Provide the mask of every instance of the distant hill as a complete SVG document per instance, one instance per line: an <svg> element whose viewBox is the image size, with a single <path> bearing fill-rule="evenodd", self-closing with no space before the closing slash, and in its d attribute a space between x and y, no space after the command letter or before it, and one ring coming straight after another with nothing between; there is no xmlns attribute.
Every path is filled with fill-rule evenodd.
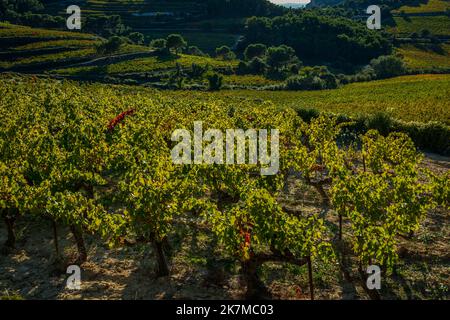
<svg viewBox="0 0 450 320"><path fill-rule="evenodd" d="M81 7L84 16L120 15L126 25L135 28L157 27L183 25L196 21L209 20L213 23L222 18L243 18L253 16L274 16L283 14L285 8L274 4L267 0L154 0L113 0L107 1L89 0L72 1ZM66 1L46 0L40 0L45 6L45 13L52 14L65 15Z"/></svg>
<svg viewBox="0 0 450 320"><path fill-rule="evenodd" d="M337 5L345 1L346 0L311 0L311 2L306 6L309 7L317 7L328 6L332 6Z"/></svg>
<svg viewBox="0 0 450 320"><path fill-rule="evenodd" d="M279 5L287 8L290 8L297 9L306 7L308 5L305 3L287 3L283 4L281 4Z"/></svg>
<svg viewBox="0 0 450 320"><path fill-rule="evenodd" d="M104 13L109 14L118 14L122 15L129 14L143 15L150 17L159 14L160 16L169 15L174 15L179 17L207 15L211 18L226 17L235 16L233 17L262 16L269 16L279 14L283 9L267 0L163 0L113 0L107 1L87 0L72 1L80 6L82 10L89 13L98 14ZM46 0L39 0L49 9L58 9L58 11L64 9L67 5L66 1Z"/></svg>

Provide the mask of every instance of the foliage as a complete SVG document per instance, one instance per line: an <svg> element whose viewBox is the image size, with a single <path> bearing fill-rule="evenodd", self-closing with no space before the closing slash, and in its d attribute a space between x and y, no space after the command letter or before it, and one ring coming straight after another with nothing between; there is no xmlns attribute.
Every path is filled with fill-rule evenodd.
<svg viewBox="0 0 450 320"><path fill-rule="evenodd" d="M129 34L128 37L133 43L140 45L144 44L144 35L142 33L138 32L133 32Z"/></svg>
<svg viewBox="0 0 450 320"><path fill-rule="evenodd" d="M220 90L223 84L223 76L217 73L211 73L207 75L207 79L209 84L209 90L213 91Z"/></svg>
<svg viewBox="0 0 450 320"><path fill-rule="evenodd" d="M120 15L88 15L82 27L89 32L93 33L98 34L104 37L118 36L123 35L130 29L123 24L122 19Z"/></svg>
<svg viewBox="0 0 450 320"><path fill-rule="evenodd" d="M205 56L205 53L196 46L189 46L186 51L186 53L190 55Z"/></svg>
<svg viewBox="0 0 450 320"><path fill-rule="evenodd" d="M389 32L396 34L409 34L415 32L419 32L424 29L428 29L433 35L440 35L444 36L449 35L448 22L449 24L449 17L444 15L440 15L436 16L409 16L405 19L404 17L395 17L395 26L390 27L388 28Z"/></svg>
<svg viewBox="0 0 450 320"><path fill-rule="evenodd" d="M249 61L256 57L257 57L261 58L265 56L267 50L267 46L263 44L251 44L249 45L248 45L244 52L244 56L247 61Z"/></svg>
<svg viewBox="0 0 450 320"><path fill-rule="evenodd" d="M446 69L450 68L450 44L434 45L419 45L405 44L396 49L397 54L401 56L408 68L419 70L425 68L439 68Z"/></svg>
<svg viewBox="0 0 450 320"><path fill-rule="evenodd" d="M235 54L232 51L228 46L223 46L216 48L216 49L215 53L217 58L220 58L224 60L232 60L236 58Z"/></svg>
<svg viewBox="0 0 450 320"><path fill-rule="evenodd" d="M125 44L125 40L121 37L117 36L113 36L106 41L101 44L97 47L97 52L101 54L108 54L113 53L119 51L120 47Z"/></svg>
<svg viewBox="0 0 450 320"><path fill-rule="evenodd" d="M302 265L312 260L317 262L334 258L330 238L322 217L318 214L286 210L279 200L287 180L294 171L302 182L320 189L325 196L329 194L334 211L348 220L351 227L349 239L362 264L377 262L389 269L397 262L397 235L417 230L428 208L437 205L447 205L449 179L439 176L424 177L419 168L421 158L407 135L396 133L383 137L373 130L361 137L361 150L355 145L340 146L339 139L342 129L352 123L340 123L336 117L322 115L306 123L290 108L280 108L270 103L233 102L210 98L208 102L191 99L174 99L154 92L150 95L138 88L100 85L81 85L71 82L2 76L0 90L0 107L2 114L8 113L0 127L0 206L13 214L32 215L37 219L51 219L57 223L101 237L110 245L122 243L124 237L139 239L154 246L159 275L167 275L169 269L163 244L173 235L177 223L195 217L212 230L229 255L241 263L248 290L253 289L258 267L264 262L273 261ZM259 174L264 164L212 165L175 164L170 154L177 142L172 135L175 129L185 129L192 135L194 121L204 121L204 129L261 128L279 130L280 169L278 174L269 177ZM322 188L325 183L329 186L329 192Z"/></svg>
<svg viewBox="0 0 450 320"><path fill-rule="evenodd" d="M267 49L267 65L275 70L279 70L285 67L295 59L295 52L292 48L285 45L282 45L278 47L271 47Z"/></svg>
<svg viewBox="0 0 450 320"><path fill-rule="evenodd" d="M402 75L406 73L406 68L404 63L402 59L394 56L381 56L371 61L370 65L373 69L378 79L382 79L385 78L398 76Z"/></svg>
<svg viewBox="0 0 450 320"><path fill-rule="evenodd" d="M338 84L337 78L325 67L305 67L299 71L299 75L293 76L286 80L286 88L289 90L314 90L329 89L333 89L337 88Z"/></svg>
<svg viewBox="0 0 450 320"><path fill-rule="evenodd" d="M323 15L319 13L305 11L298 14L289 14L271 19L262 17L253 17L248 19L245 37L247 44L260 43L270 46L276 46L282 44L293 47L300 59L319 59L323 61L338 62L364 63L380 55L390 53L391 46L385 34L366 29L366 26L346 18Z"/></svg>
<svg viewBox="0 0 450 320"><path fill-rule="evenodd" d="M375 131L370 131L363 138L361 158L354 161L352 166L347 165L352 174L345 174L345 170L339 174L339 178L331 189L332 202L339 214L352 220L353 238L353 247L362 264L378 263L391 270L398 261L397 246L399 234L407 235L417 230L427 211L433 204L433 200L428 195L433 192L433 185L421 181L419 165L421 158L417 153L411 140L404 134L394 133L385 138L381 136ZM358 165L356 161L362 161L363 166Z"/></svg>
<svg viewBox="0 0 450 320"><path fill-rule="evenodd" d="M166 45L169 50L173 50L177 53L181 50L186 47L187 43L181 35L177 34L172 34L168 36L166 40L167 40Z"/></svg>

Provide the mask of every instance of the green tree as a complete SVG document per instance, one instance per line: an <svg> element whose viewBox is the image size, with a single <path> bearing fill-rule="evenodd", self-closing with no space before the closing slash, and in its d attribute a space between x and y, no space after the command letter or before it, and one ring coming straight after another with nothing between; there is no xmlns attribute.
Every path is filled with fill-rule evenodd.
<svg viewBox="0 0 450 320"><path fill-rule="evenodd" d="M267 46L263 44L250 44L245 50L244 52L244 56L247 61L249 61L256 57L258 57L260 58L265 56L267 50Z"/></svg>
<svg viewBox="0 0 450 320"><path fill-rule="evenodd" d="M220 58L226 60L231 60L235 58L236 56L228 46L223 46L216 48L215 53L215 54L217 58Z"/></svg>
<svg viewBox="0 0 450 320"><path fill-rule="evenodd" d="M144 44L144 35L142 33L138 32L133 32L128 35L128 37L129 39L136 44Z"/></svg>
<svg viewBox="0 0 450 320"><path fill-rule="evenodd" d="M181 50L187 46L187 42L185 40L181 35L177 34L172 34L167 37L167 41L166 45L169 50L174 50L176 54L177 53Z"/></svg>
<svg viewBox="0 0 450 320"><path fill-rule="evenodd" d="M189 46L186 52L187 54L192 55L201 56L205 56L205 53L200 49L196 46Z"/></svg>
<svg viewBox="0 0 450 320"><path fill-rule="evenodd" d="M100 44L97 48L97 52L101 54L108 54L112 53L117 52L120 48L125 42L124 38L117 36L113 36L106 41Z"/></svg>
<svg viewBox="0 0 450 320"><path fill-rule="evenodd" d="M371 61L370 65L373 69L377 77L377 78L381 79L391 77L399 76L405 74L407 70L403 60L398 57L390 55L391 56L381 56L378 58Z"/></svg>
<svg viewBox="0 0 450 320"><path fill-rule="evenodd" d="M206 76L209 84L209 90L214 91L220 90L223 84L223 76L217 73L212 73Z"/></svg>
<svg viewBox="0 0 450 320"><path fill-rule="evenodd" d="M294 49L285 45L280 45L282 46L268 48L267 53L267 64L272 68L275 70L279 70L286 66L291 62L292 62L295 57L295 53Z"/></svg>
<svg viewBox="0 0 450 320"><path fill-rule="evenodd" d="M167 46L167 41L164 39L153 39L150 43L150 47L154 48L155 49L162 50L166 48Z"/></svg>

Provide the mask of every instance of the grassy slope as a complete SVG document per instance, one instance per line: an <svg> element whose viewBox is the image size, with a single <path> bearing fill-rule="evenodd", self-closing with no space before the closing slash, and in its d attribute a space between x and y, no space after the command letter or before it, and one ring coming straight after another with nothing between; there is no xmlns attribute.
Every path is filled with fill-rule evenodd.
<svg viewBox="0 0 450 320"><path fill-rule="evenodd" d="M0 22L0 38L11 37L18 38L25 37L34 38L38 38L69 39L93 39L97 38L95 35L77 32L63 31L46 29L36 28L11 24L10 23Z"/></svg>
<svg viewBox="0 0 450 320"><path fill-rule="evenodd" d="M205 57L181 54L178 58L161 58L154 56L153 57L141 58L112 64L100 69L96 67L79 67L55 70L54 73L65 75L81 75L98 74L98 72L102 72L104 74L115 74L132 73L149 72L167 69L175 68L177 63L184 67L189 67L194 63L202 65L209 65L216 68L231 66L236 65L237 61L226 61Z"/></svg>
<svg viewBox="0 0 450 320"><path fill-rule="evenodd" d="M443 16L410 16L406 19L402 17L393 17L396 23L396 27L389 27L388 29L390 32L397 33L409 34L415 32L419 32L424 29L428 29L432 34L437 35L450 35L450 18L446 16L442 15Z"/></svg>
<svg viewBox="0 0 450 320"><path fill-rule="evenodd" d="M238 85L247 86L245 85L254 86L263 86L280 84L281 82L282 81L278 81L270 79L269 79L261 75L225 75L224 78L224 84L233 85Z"/></svg>
<svg viewBox="0 0 450 320"><path fill-rule="evenodd" d="M15 57L13 60L4 61L0 61L0 68L6 68L29 66L45 62L55 62L77 58L93 58L99 56L96 52L95 46L100 43L101 39L95 35L82 33L35 28L4 23L0 23L0 43L4 49L2 51L8 53ZM149 51L148 47L127 44L114 54L140 52ZM52 48L57 48L62 49L58 52L49 53L44 50ZM29 50L38 50L32 55L27 55L23 56L21 54ZM20 40L17 44L13 42Z"/></svg>
<svg viewBox="0 0 450 320"><path fill-rule="evenodd" d="M401 54L406 63L410 68L415 69L425 68L438 67L450 68L450 44L446 44L442 45L443 52L438 53L431 50L424 50L415 46L411 44L406 44L396 49L397 53Z"/></svg>
<svg viewBox="0 0 450 320"><path fill-rule="evenodd" d="M194 16L206 14L206 9L203 5L199 5L192 1L185 0L175 1L153 0L113 0L109 1L97 0L87 0L82 6L82 12L93 16L106 14L108 15L117 14L121 15L125 24L142 33L152 39L163 38L172 33L179 33L183 35L190 45L194 45L211 54L218 46L225 45L231 46L235 44L237 35L227 31L230 25L241 24L243 23L242 19L220 19L195 21L183 21L181 25L176 21L161 24L148 17L138 15L143 13L156 12L172 12L187 13ZM202 24L212 22L214 27L220 31L211 32L202 30ZM48 7L48 11L57 11L64 15L63 6L57 4ZM187 29L196 29L199 31L185 30Z"/></svg>
<svg viewBox="0 0 450 320"><path fill-rule="evenodd" d="M445 10L450 8L450 1L446 0L428 0L427 3L423 3L418 6L403 6L398 10L394 11L397 12L403 11L406 13L420 13L439 12L443 12L447 11Z"/></svg>
<svg viewBox="0 0 450 320"><path fill-rule="evenodd" d="M350 84L334 90L288 92L286 91L252 91L248 90L222 91L214 94L201 92L172 92L171 94L177 97L190 95L199 99L214 100L220 99L233 101L245 99L251 99L259 103L263 100L270 100L281 106L289 106L295 108L316 108L320 110L356 115L360 114L375 113L381 111L388 112L396 118L408 121L416 121L425 122L433 120L450 124L450 75L418 75L414 76L407 76L384 80Z"/></svg>

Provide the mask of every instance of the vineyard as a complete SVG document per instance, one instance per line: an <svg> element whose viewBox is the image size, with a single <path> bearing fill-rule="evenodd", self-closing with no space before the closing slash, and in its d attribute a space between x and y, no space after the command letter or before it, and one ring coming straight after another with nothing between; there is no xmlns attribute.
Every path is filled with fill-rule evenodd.
<svg viewBox="0 0 450 320"><path fill-rule="evenodd" d="M383 135L374 130L359 135L350 130L352 124L326 112L306 121L292 107L272 102L228 99L225 95L208 99L183 98L135 87L89 84L4 74L0 81L0 105L2 117L0 128L0 207L3 221L0 238L5 241L0 262L0 294L5 297L84 298L278 298L301 299L326 298L429 298L448 299L448 264L450 180L448 162L425 159L408 136L399 132ZM171 135L177 129L193 130L194 121L203 121L204 129L252 128L279 129L280 169L276 176L260 176L261 164L222 165L179 165L172 162L171 151L176 144ZM65 266L75 263L81 265L86 275L81 293L63 290ZM374 264L382 266L383 286L380 292L367 290L365 269ZM217 150L206 142L204 148L216 156Z"/></svg>
<svg viewBox="0 0 450 320"><path fill-rule="evenodd" d="M418 70L422 68L445 67L450 69L450 45L446 44L442 46L442 50L434 50L426 48L421 48L420 46L408 45L404 45L397 49L397 53L401 55L408 66L413 69Z"/></svg>
<svg viewBox="0 0 450 320"><path fill-rule="evenodd" d="M108 56L97 52L96 48L101 42L101 38L91 34L35 28L28 27L0 22L0 44L2 48L0 55L0 70L22 69L29 70L35 70L43 67L48 69L50 65L54 67L59 64L65 66L88 61L92 59ZM114 55L137 53L145 53L150 51L148 47L132 44L124 44Z"/></svg>
<svg viewBox="0 0 450 320"><path fill-rule="evenodd" d="M104 68L100 67L78 67L55 70L51 73L63 75L100 75L104 74L108 75L132 73L137 73L159 71L170 69L175 69L178 65L185 68L190 68L192 64L196 64L204 66L208 65L214 68L234 67L238 62L233 62L214 59L213 58L182 54L176 57L149 57L130 60L108 65Z"/></svg>
<svg viewBox="0 0 450 320"><path fill-rule="evenodd" d="M402 11L409 14L410 13L429 13L444 12L448 9L450 8L450 4L448 0L429 0L425 3L420 3L419 5L413 6L403 6L398 10L393 11L396 12Z"/></svg>
<svg viewBox="0 0 450 320"><path fill-rule="evenodd" d="M271 306L275 311L269 319L286 319L287 306L304 315L304 306L311 305L316 315L323 309L338 314L338 306L318 309L314 303L275 301L289 300L450 300L450 0L384 0L378 3L382 15L368 13L366 0L315 0L301 6L276 0L80 0L72 2L52 0L1 0L0 13L0 300L9 300L149 300L142 306L155 312L180 316L216 317L219 304L231 315L236 306L242 314L264 318Z"/></svg>
<svg viewBox="0 0 450 320"><path fill-rule="evenodd" d="M250 100L256 102L269 100L283 106L295 109L302 108L313 108L322 111L358 116L377 113L381 111L390 114L396 119L419 122L438 121L450 125L450 111L448 107L450 78L448 75L426 75L405 76L382 80L350 84L337 89L317 91L266 91L244 90L213 92L198 92L174 91L167 94L175 98L184 98L188 96L201 101L212 101L216 99L224 99L238 103L242 100Z"/></svg>
<svg viewBox="0 0 450 320"><path fill-rule="evenodd" d="M387 27L388 31L393 33L408 34L415 32L419 32L424 29L429 30L432 34L440 36L446 36L450 35L450 29L449 24L450 18L447 16L444 15L440 16L418 16L398 17L394 17L395 23L395 27Z"/></svg>

